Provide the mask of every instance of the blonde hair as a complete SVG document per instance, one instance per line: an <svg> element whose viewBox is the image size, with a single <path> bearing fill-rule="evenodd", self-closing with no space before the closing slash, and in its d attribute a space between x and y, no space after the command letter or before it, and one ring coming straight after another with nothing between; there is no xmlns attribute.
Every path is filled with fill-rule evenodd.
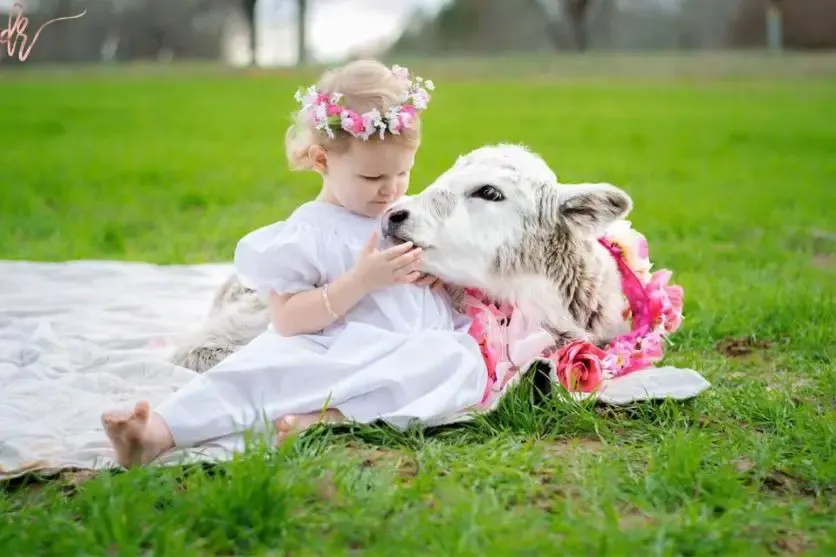
<svg viewBox="0 0 836 557"><path fill-rule="evenodd" d="M401 102L404 86L390 68L375 60L357 60L335 69L326 71L317 83L317 88L326 94L341 93L346 109L362 113L375 109L382 113ZM297 113L293 124L288 128L285 138L286 155L291 170L311 170L314 164L309 155L310 148L315 145L323 147L326 151L345 152L350 146L352 141L364 141L338 129L333 140L306 122L302 113ZM406 146L415 147L420 143L420 119L416 118L412 127L402 129L399 135L387 134L382 141L395 141ZM373 134L367 141L381 141L377 134Z"/></svg>

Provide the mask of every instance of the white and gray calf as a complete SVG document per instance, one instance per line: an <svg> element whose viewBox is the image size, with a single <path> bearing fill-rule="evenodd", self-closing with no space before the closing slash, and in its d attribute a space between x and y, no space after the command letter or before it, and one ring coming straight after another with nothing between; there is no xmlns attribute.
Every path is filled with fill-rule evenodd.
<svg viewBox="0 0 836 557"><path fill-rule="evenodd" d="M612 222L627 216L633 205L627 193L609 184L560 184L555 174L539 156L522 146L503 144L479 148L463 156L422 193L402 199L385 214L382 223L383 236L392 242L410 241L423 248L424 270L457 287L450 289L455 296L463 286L479 288L496 300L511 302L542 323L561 344L577 338L603 344L630 329L622 317L625 307L618 270L610 254L596 240ZM269 323L267 305L233 276L225 282L214 299L207 323L171 356L174 363L202 373L262 333Z"/></svg>
<svg viewBox="0 0 836 557"><path fill-rule="evenodd" d="M517 305L526 315L539 319L561 344L576 339L604 344L630 329L623 317L626 302L622 295L620 274L612 256L597 240L613 222L625 217L632 208L632 200L623 190L609 184L560 184L555 174L538 155L521 146L502 144L480 148L459 158L455 164L419 195L401 200L385 214L382 225L385 236L398 241L410 241L423 248L424 271L436 275L453 284L479 288L492 298Z"/></svg>

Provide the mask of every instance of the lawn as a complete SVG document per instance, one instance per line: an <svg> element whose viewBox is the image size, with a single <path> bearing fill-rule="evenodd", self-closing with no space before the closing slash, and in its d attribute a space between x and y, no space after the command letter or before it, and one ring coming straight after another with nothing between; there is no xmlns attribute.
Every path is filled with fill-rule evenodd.
<svg viewBox="0 0 836 557"><path fill-rule="evenodd" d="M714 387L696 400L610 409L553 398L534 408L524 387L494 414L469 426L400 434L381 428L315 430L276 451L259 451L219 468L150 470L101 475L83 482L6 487L0 494L0 545L6 555L556 555L836 555L836 128L833 123L836 76L654 77L558 79L534 66L505 80L485 74L462 77L435 62L416 66L439 88L425 119L425 141L412 179L418 191L466 150L495 141L524 142L543 155L563 181L607 181L625 188L634 198L633 224L647 235L657 268L668 267L685 290L685 321L668 351L670 363L700 369ZM24 72L0 76L0 173L0 258L46 260L93 258L175 263L230 260L236 241L251 228L282 218L317 191L316 177L287 172L282 141L294 90L316 75L290 72L100 71L76 74Z"/></svg>

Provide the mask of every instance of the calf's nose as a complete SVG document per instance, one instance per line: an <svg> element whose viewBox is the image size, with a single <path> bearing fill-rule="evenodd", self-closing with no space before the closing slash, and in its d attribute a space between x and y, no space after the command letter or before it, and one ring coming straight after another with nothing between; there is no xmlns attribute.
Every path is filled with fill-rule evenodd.
<svg viewBox="0 0 836 557"><path fill-rule="evenodd" d="M387 219L388 223L397 225L402 223L408 219L409 215L409 211L405 209L402 209L393 211L389 214Z"/></svg>
<svg viewBox="0 0 836 557"><path fill-rule="evenodd" d="M409 216L408 210L402 209L394 210L384 216L383 229L385 233L392 234L396 233Z"/></svg>

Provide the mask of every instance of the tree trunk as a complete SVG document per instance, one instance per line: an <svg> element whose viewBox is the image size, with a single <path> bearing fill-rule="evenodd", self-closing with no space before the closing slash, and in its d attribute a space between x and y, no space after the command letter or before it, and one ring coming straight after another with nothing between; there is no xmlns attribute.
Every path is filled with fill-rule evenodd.
<svg viewBox="0 0 836 557"><path fill-rule="evenodd" d="M307 22L307 0L297 0L298 13L297 24L297 65L301 66L305 64L307 59L306 20Z"/></svg>
<svg viewBox="0 0 836 557"><path fill-rule="evenodd" d="M563 4L564 12L567 16L570 22L575 40L576 47L581 51L585 51L588 45L586 23L586 16L592 3L591 0L563 0Z"/></svg>
<svg viewBox="0 0 836 557"><path fill-rule="evenodd" d="M255 12L256 0L243 0L243 6L250 30L250 39L251 57L250 66L257 66L257 29Z"/></svg>

